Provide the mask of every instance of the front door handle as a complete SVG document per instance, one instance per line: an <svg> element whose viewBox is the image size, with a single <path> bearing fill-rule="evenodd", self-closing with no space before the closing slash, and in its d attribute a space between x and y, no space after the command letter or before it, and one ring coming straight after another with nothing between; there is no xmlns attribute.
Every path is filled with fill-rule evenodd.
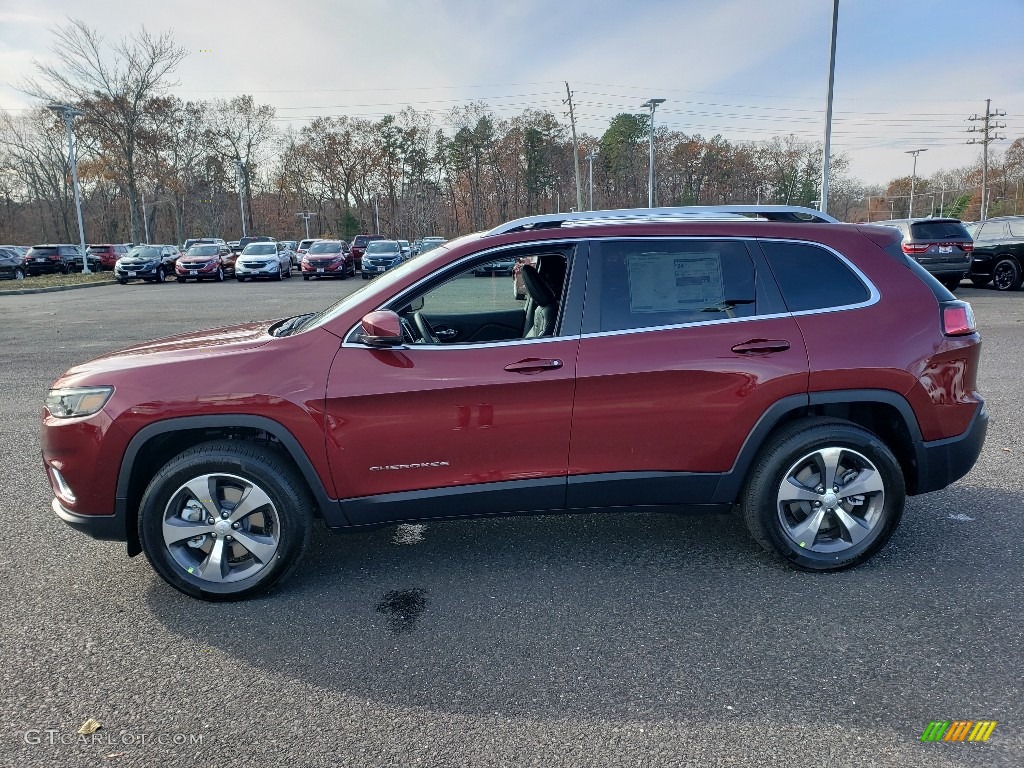
<svg viewBox="0 0 1024 768"><path fill-rule="evenodd" d="M523 374L534 374L539 373L545 370L559 369L563 366L563 362L558 359L549 359L529 358L504 366L505 371Z"/></svg>
<svg viewBox="0 0 1024 768"><path fill-rule="evenodd" d="M785 340L753 339L736 345L731 348L733 352L740 354L764 354L784 351L790 349L790 343Z"/></svg>
<svg viewBox="0 0 1024 768"><path fill-rule="evenodd" d="M440 338L451 338L457 335L458 331L454 329L443 326L434 330L435 335Z"/></svg>

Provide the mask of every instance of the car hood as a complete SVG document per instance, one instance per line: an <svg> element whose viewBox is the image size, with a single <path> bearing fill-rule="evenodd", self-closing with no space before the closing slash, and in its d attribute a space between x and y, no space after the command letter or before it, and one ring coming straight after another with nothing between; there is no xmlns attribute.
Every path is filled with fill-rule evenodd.
<svg viewBox="0 0 1024 768"><path fill-rule="evenodd" d="M267 332L275 320L233 326L178 335L141 343L94 359L69 369L58 381L60 386L70 386L87 383L103 383L99 380L106 374L145 366L194 360L250 351L266 344L273 339Z"/></svg>

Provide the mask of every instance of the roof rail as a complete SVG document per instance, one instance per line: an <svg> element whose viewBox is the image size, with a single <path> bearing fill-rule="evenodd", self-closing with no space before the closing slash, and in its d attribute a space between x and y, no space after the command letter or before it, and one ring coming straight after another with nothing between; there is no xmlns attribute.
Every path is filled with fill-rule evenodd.
<svg viewBox="0 0 1024 768"><path fill-rule="evenodd" d="M698 206L620 209L547 214L525 217L505 223L486 232L485 237L525 230L614 223L632 223L664 221L723 220L749 218L776 221L830 223L839 223L837 219L815 209L797 206L777 205L721 205L717 206Z"/></svg>

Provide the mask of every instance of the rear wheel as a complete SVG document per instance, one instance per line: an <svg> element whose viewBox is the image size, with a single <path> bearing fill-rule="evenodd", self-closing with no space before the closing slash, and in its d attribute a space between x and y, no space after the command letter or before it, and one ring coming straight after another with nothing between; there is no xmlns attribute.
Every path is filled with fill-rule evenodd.
<svg viewBox="0 0 1024 768"><path fill-rule="evenodd" d="M1013 257L1000 257L993 269L993 282L997 290L1002 291L1011 291L1020 288L1024 275L1019 264Z"/></svg>
<svg viewBox="0 0 1024 768"><path fill-rule="evenodd" d="M761 546L785 559L792 567L812 571L838 570L863 563L883 547L899 524L906 496L903 472L891 451L876 435L852 423L833 419L804 419L782 429L761 451L742 497L742 506L748 529Z"/></svg>
<svg viewBox="0 0 1024 768"><path fill-rule="evenodd" d="M228 600L244 598L265 591L291 573L297 565L309 543L313 502L303 481L283 452L260 445L235 440L208 442L184 451L166 464L151 481L140 502L138 531L143 550L157 573L172 586L185 593L205 600Z"/></svg>

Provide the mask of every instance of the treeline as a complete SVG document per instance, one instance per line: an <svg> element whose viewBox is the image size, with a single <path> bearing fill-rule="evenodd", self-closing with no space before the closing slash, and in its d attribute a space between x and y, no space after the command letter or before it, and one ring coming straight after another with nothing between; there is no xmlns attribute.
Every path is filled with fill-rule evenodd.
<svg viewBox="0 0 1024 768"><path fill-rule="evenodd" d="M21 87L41 101L68 103L84 112L75 122L86 237L95 242L159 242L180 243L191 236L241 237L243 206L247 232L297 238L306 232L298 212L311 211L310 231L313 236L348 236L377 229L397 237L456 236L521 216L574 208L578 205L572 141L568 126L551 112L532 110L501 119L481 102L456 108L442 119L409 108L377 121L348 117L320 117L300 129L280 128L273 108L244 95L228 100L185 101L172 94L172 72L186 54L167 33L155 37L144 30L107 50L96 32L79 21L56 29L58 63L38 66L36 75ZM754 202L815 206L820 196L822 145L786 136L762 142L732 142L660 129L656 130L656 205L695 205ZM64 125L54 113L43 107L0 114L0 242L77 241L77 230ZM590 207L590 154L595 209L647 205L648 116L623 113L612 119L602 136L579 136L583 208ZM830 213L844 220L877 220L907 214L910 177L893 180L887 187L867 187L847 175L848 160L842 154L831 159ZM980 201L980 167L947 171L916 181L915 214L956 203L963 218L976 217ZM990 162L990 215L1014 211L1020 194L1024 149L1019 138L1003 156Z"/></svg>

